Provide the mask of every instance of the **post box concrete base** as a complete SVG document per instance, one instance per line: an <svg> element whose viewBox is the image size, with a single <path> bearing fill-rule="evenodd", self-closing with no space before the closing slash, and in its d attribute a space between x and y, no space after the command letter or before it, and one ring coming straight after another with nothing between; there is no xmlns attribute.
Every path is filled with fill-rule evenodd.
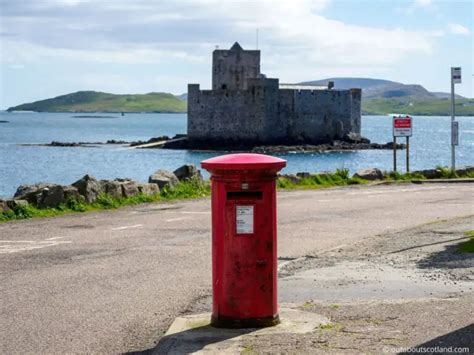
<svg viewBox="0 0 474 355"><path fill-rule="evenodd" d="M330 324L330 320L326 317L316 313L304 311L298 308L302 305L286 304L280 308L281 323L273 327L229 329L210 326L211 313L187 315L176 318L166 333L157 346L152 352L154 354L193 354L197 353L214 354L239 354L244 352L247 339L252 339L254 342L257 335L261 339L278 335L284 338L291 337L296 334L303 334L312 333L317 329L325 325Z"/></svg>
<svg viewBox="0 0 474 355"><path fill-rule="evenodd" d="M259 318L239 319L224 317L220 316L220 317L211 316L211 326L218 328L235 328L233 329L242 328L255 328L270 327L280 324L280 319L278 315L271 317Z"/></svg>

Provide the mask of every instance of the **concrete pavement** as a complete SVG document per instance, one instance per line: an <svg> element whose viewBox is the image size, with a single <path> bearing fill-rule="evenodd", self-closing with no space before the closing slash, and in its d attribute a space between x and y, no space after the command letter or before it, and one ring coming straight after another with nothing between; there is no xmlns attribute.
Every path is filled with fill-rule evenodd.
<svg viewBox="0 0 474 355"><path fill-rule="evenodd" d="M210 199L154 204L129 207L116 211L81 214L0 224L0 349L1 353L24 352L120 352L153 348L174 318L182 313L198 299L210 295ZM285 261L344 245L349 245L363 238L404 229L429 222L474 214L473 184L446 184L379 186L359 186L313 191L297 191L279 192L279 257Z"/></svg>

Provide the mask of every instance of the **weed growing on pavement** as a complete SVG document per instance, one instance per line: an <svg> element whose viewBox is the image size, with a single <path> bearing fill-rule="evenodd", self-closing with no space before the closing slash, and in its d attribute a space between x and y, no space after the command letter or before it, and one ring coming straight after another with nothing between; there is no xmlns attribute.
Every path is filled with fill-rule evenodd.
<svg viewBox="0 0 474 355"><path fill-rule="evenodd" d="M466 231L465 230L464 235L470 238L466 241L459 244L458 249L461 253L474 253L474 230L468 230L470 231Z"/></svg>
<svg viewBox="0 0 474 355"><path fill-rule="evenodd" d="M313 308L314 304L310 301L307 301L300 307L304 310L308 310Z"/></svg>
<svg viewBox="0 0 474 355"><path fill-rule="evenodd" d="M245 345L241 351L240 354L243 355L249 355L258 354L253 348L251 345Z"/></svg>

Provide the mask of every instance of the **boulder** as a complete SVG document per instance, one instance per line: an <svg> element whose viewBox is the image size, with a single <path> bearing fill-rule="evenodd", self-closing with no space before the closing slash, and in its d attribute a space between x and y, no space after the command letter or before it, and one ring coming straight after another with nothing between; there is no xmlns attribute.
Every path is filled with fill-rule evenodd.
<svg viewBox="0 0 474 355"><path fill-rule="evenodd" d="M114 198L120 198L123 196L121 182L117 179L113 181L107 180L101 180L100 182L102 191Z"/></svg>
<svg viewBox="0 0 474 355"><path fill-rule="evenodd" d="M414 174L419 174L423 176L427 179L432 179L441 178L442 176L442 171L439 169L428 169L424 170L416 171L411 172Z"/></svg>
<svg viewBox="0 0 474 355"><path fill-rule="evenodd" d="M367 169L363 169L358 171L354 174L354 178L355 177L367 180L379 180L383 179L383 175L382 171L376 168L371 168Z"/></svg>
<svg viewBox="0 0 474 355"><path fill-rule="evenodd" d="M34 205L38 205L41 201L42 197L42 190L52 188L59 185L55 184L49 183L37 183L39 184L27 185L20 185L14 195L14 199L25 200Z"/></svg>
<svg viewBox="0 0 474 355"><path fill-rule="evenodd" d="M153 183L158 185L160 190L161 190L166 187L173 187L177 185L179 181L175 174L171 172L163 170L157 170L156 172L152 174L149 178L149 183Z"/></svg>
<svg viewBox="0 0 474 355"><path fill-rule="evenodd" d="M40 208L57 208L58 206L66 201L64 194L64 188L60 185L56 185L48 187L41 190L41 195L36 205Z"/></svg>
<svg viewBox="0 0 474 355"><path fill-rule="evenodd" d="M195 178L199 180L202 180L202 176L200 170L196 168L196 166L191 164L187 164L180 167L173 172L176 177L177 177L179 181L182 181Z"/></svg>
<svg viewBox="0 0 474 355"><path fill-rule="evenodd" d="M461 167L457 169L456 170L456 174L461 177L465 176L465 175L474 173L474 166L464 166L466 167Z"/></svg>
<svg viewBox="0 0 474 355"><path fill-rule="evenodd" d="M298 172L296 175L297 177L302 179L306 178L310 178L311 176L312 175L308 172Z"/></svg>
<svg viewBox="0 0 474 355"><path fill-rule="evenodd" d="M80 195L82 195L87 203L91 203L95 202L100 193L104 193L100 182L92 176L86 175L80 179L72 184L72 186L76 187Z"/></svg>
<svg viewBox="0 0 474 355"><path fill-rule="evenodd" d="M65 185L67 186L62 186L64 194L64 198L66 202L67 201L73 199L77 201L81 200L83 198L82 197L79 193L78 189L76 187L69 185Z"/></svg>
<svg viewBox="0 0 474 355"><path fill-rule="evenodd" d="M7 212L11 210L12 209L8 206L8 202L4 200L1 200L0 198L0 213Z"/></svg>
<svg viewBox="0 0 474 355"><path fill-rule="evenodd" d="M136 182L132 181L124 181L120 183L122 191L122 197L126 198L134 196L136 196L139 192L138 186Z"/></svg>
<svg viewBox="0 0 474 355"><path fill-rule="evenodd" d="M354 132L351 132L345 135L344 135L342 140L349 143L363 143L370 144L371 141L370 140L366 138L361 136L361 135Z"/></svg>
<svg viewBox="0 0 474 355"><path fill-rule="evenodd" d="M27 200L17 199L11 199L6 201L8 207L13 210L19 207L25 207L29 205L29 204Z"/></svg>
<svg viewBox="0 0 474 355"><path fill-rule="evenodd" d="M139 192L145 195L155 195L159 193L160 191L159 187L157 184L153 183L144 183L142 184L137 184L137 185Z"/></svg>

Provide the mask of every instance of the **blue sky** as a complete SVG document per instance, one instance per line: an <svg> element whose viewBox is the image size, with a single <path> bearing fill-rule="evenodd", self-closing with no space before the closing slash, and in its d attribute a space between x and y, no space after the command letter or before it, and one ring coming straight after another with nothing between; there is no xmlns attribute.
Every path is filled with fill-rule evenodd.
<svg viewBox="0 0 474 355"><path fill-rule="evenodd" d="M255 49L255 29L259 27L259 47L262 51L262 71L270 77L278 77L283 82L295 82L342 76L382 78L407 83L418 83L433 91L450 91L449 67L462 66L464 83L456 85L456 93L473 98L473 0L353 0L280 0L252 1L192 0L163 1L141 0L0 0L0 44L1 66L0 109L22 103L82 90L94 90L115 93L141 93L161 91L179 94L185 92L187 83L201 83L202 88L210 87L211 71L211 53L215 46L226 49L238 40L244 48Z"/></svg>

